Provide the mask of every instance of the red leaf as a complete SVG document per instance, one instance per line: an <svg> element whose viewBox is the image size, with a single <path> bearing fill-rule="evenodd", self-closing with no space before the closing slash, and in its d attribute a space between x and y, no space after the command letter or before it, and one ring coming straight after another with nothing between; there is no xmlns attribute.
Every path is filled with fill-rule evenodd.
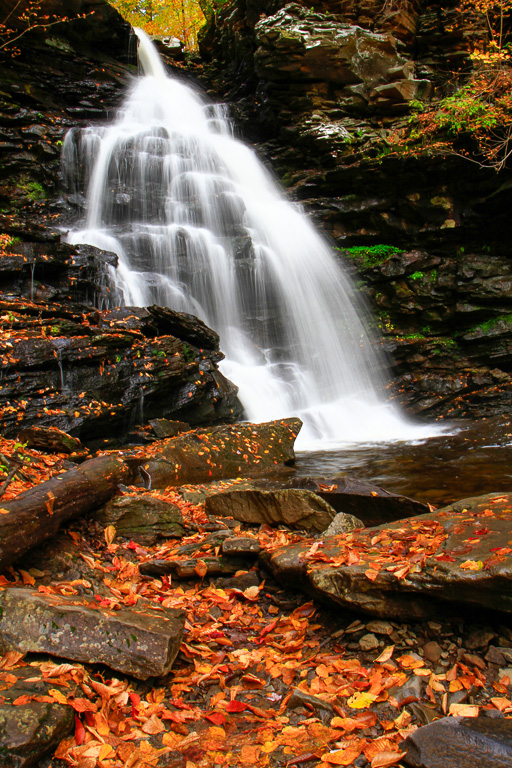
<svg viewBox="0 0 512 768"><path fill-rule="evenodd" d="M205 719L206 719L218 726L223 725L226 721L226 717L221 713L213 712L215 713L213 713L209 715L205 715Z"/></svg>
<svg viewBox="0 0 512 768"><path fill-rule="evenodd" d="M80 746L84 741L86 733L85 729L78 716L75 713L75 740L77 745Z"/></svg>
<svg viewBox="0 0 512 768"><path fill-rule="evenodd" d="M225 710L230 713L235 713L244 711L247 709L247 705L245 703L235 700L229 702Z"/></svg>

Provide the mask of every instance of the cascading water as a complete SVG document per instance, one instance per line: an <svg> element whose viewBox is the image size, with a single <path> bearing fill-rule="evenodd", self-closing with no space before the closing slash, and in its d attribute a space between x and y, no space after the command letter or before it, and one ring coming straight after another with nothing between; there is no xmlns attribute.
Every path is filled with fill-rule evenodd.
<svg viewBox="0 0 512 768"><path fill-rule="evenodd" d="M239 386L239 395L249 419L258 422L297 414L305 421L298 448L326 447L354 442L422 438L434 430L408 424L392 407L383 403L382 361L376 356L350 285L329 248L302 213L284 199L274 181L249 148L234 139L221 107L208 104L189 87L168 76L156 50L144 32L136 30L144 76L136 80L114 124L69 132L62 153L67 183L79 193L87 188L87 217L80 230L69 233L69 242L93 245L117 253L120 262L113 278L122 304L140 306L156 303L199 316L219 333L224 354L223 373Z"/></svg>

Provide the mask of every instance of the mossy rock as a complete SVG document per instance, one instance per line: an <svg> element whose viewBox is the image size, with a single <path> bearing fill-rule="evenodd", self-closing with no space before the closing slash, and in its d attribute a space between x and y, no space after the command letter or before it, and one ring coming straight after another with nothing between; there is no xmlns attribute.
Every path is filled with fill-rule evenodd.
<svg viewBox="0 0 512 768"><path fill-rule="evenodd" d="M180 509L174 504L150 497L122 496L112 500L103 508L96 513L96 517L100 523L106 526L113 525L118 536L128 538L144 544L152 544L162 538L180 538L185 535L186 531L183 524L183 519Z"/></svg>

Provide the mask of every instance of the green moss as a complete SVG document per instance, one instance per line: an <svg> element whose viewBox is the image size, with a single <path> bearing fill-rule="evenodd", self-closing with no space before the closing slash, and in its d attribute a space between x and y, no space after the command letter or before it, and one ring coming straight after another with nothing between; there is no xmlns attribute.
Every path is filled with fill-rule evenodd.
<svg viewBox="0 0 512 768"><path fill-rule="evenodd" d="M44 189L41 184L35 181L31 181L27 176L22 176L18 181L17 188L28 201L35 202L40 202L46 198L46 194Z"/></svg>
<svg viewBox="0 0 512 768"><path fill-rule="evenodd" d="M392 245L381 244L373 246L357 246L341 249L335 249L340 251L345 255L362 265L364 268L368 268L378 266L394 255L401 254L404 250Z"/></svg>
<svg viewBox="0 0 512 768"><path fill-rule="evenodd" d="M499 324L512 325L512 313L506 315L502 315L498 317L493 318L472 328L467 332L471 333L477 331L481 331L485 332L490 331L494 328Z"/></svg>

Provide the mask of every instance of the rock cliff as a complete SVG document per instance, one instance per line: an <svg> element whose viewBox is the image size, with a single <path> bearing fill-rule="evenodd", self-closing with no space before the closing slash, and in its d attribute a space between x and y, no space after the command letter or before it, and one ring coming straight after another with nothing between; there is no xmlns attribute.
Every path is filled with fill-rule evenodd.
<svg viewBox="0 0 512 768"><path fill-rule="evenodd" d="M212 84L224 93L236 118L276 170L291 197L307 208L330 238L373 308L392 367L395 393L411 411L431 416L475 416L509 410L512 399L512 291L510 249L511 170L488 162L477 153L471 127L458 132L456 141L419 140L421 123L415 123L417 114L454 93L476 72L470 55L477 41L485 43L486 32L477 16L465 18L451 0L433 2L374 0L308 4L230 0L218 7L203 35L202 52ZM409 143L396 139L407 134Z"/></svg>
<svg viewBox="0 0 512 768"><path fill-rule="evenodd" d="M27 425L56 426L89 441L125 435L137 425L157 416L180 418L194 425L236 420L243 413L234 388L216 369L221 358L218 336L193 317L161 309L112 311L111 285L107 273L116 263L117 255L86 246L70 246L61 240L67 224L75 214L72 200L61 198L60 156L64 135L72 127L107 119L118 106L126 84L136 70L134 46L129 27L112 7L102 0L45 0L41 12L66 16L71 20L45 29L35 28L0 50L0 145L3 153L0 169L0 321L2 333L2 380L0 388L0 432L14 436ZM1 39L6 43L24 30L21 22L12 19L13 32ZM12 4L0 2L0 19L6 18Z"/></svg>

